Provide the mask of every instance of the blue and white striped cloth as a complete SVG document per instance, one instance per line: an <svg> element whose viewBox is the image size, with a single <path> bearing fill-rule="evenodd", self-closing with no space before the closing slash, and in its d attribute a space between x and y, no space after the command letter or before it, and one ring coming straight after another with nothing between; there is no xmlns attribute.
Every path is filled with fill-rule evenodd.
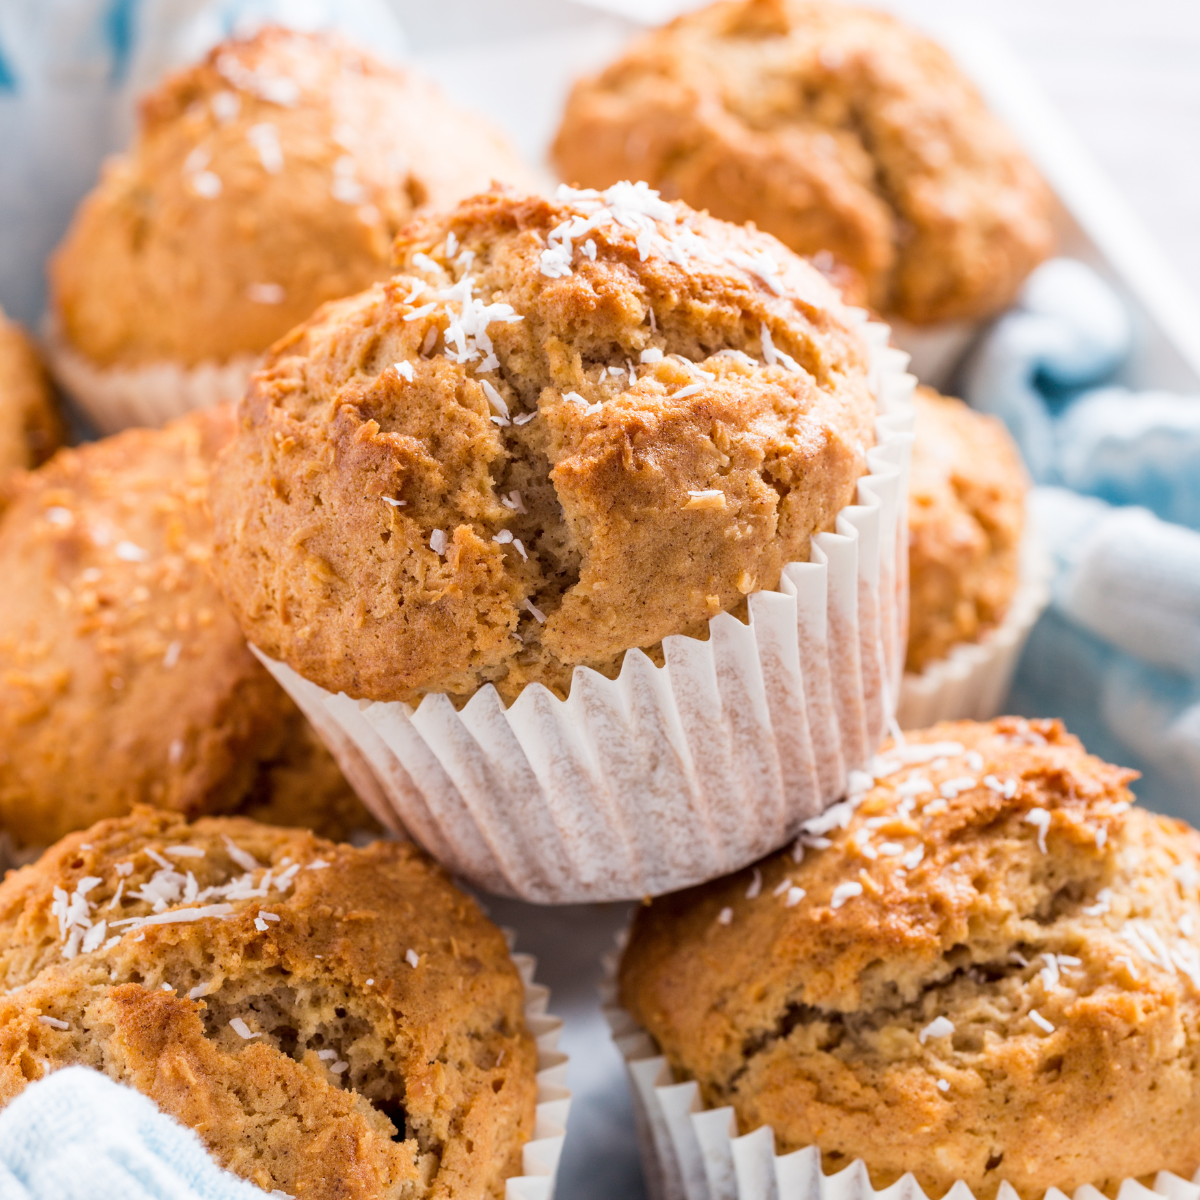
<svg viewBox="0 0 1200 1200"><path fill-rule="evenodd" d="M31 1085L0 1113L0 1200L263 1200L265 1192L219 1167L194 1133L161 1112L150 1099L88 1068L71 1066Z"/></svg>
<svg viewBox="0 0 1200 1200"><path fill-rule="evenodd" d="M1000 416L1014 434L1038 486L1032 499L1035 519L1054 556L1056 575L1051 606L1034 630L1020 665L1008 709L1028 716L1060 716L1094 753L1144 772L1135 789L1148 805L1200 823L1200 397L1134 391L1108 383L1131 351L1130 320L1110 288L1084 265L1060 259L1043 266L1029 279L1017 308L1000 319L975 350L962 373L963 396L976 408Z"/></svg>

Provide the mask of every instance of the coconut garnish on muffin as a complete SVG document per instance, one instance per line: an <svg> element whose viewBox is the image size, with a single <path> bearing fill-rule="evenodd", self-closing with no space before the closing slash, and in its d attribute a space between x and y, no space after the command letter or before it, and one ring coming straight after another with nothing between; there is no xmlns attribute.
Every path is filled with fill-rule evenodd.
<svg viewBox="0 0 1200 1200"><path fill-rule="evenodd" d="M87 1065L148 1095L165 1112L194 1129L219 1163L261 1187L308 1200L444 1197L500 1200L507 1178L520 1173L522 1147L534 1133L537 1051L523 1016L524 988L501 932L412 845L380 841L362 850L240 819L205 819L190 825L173 815L144 809L69 836L0 887L0 1104L49 1072L68 1065Z"/></svg>
<svg viewBox="0 0 1200 1200"><path fill-rule="evenodd" d="M1182 823L1131 806L1130 773L1091 757L1057 722L1003 718L988 723L946 722L883 749L845 802L808 824L797 845L725 879L648 903L638 911L620 969L620 1002L655 1039L679 1077L696 1079L707 1105L733 1105L741 1133L769 1125L779 1154L814 1145L831 1171L862 1158L875 1188L890 1185L910 1170L928 1195L941 1196L959 1180L985 1200L1007 1182L1028 1200L1089 1184L1111 1193L1122 1181L1166 1170L1189 1179L1200 1164L1194 1129L1200 1110L1200 1072L1189 1049L1200 1032L1200 836Z"/></svg>
<svg viewBox="0 0 1200 1200"><path fill-rule="evenodd" d="M831 527L865 472L877 414L857 319L822 275L770 237L665 202L645 185L623 183L602 193L564 188L551 200L498 190L412 224L396 242L399 276L356 297L332 304L276 346L241 407L239 438L213 478L218 574L251 642L327 689L375 699L414 700L437 690L465 698L490 681L508 700L534 680L565 696L576 664L615 674L629 647L655 648L669 633L699 634L715 613L740 608L749 592L776 587L785 563L808 560L810 537Z"/></svg>

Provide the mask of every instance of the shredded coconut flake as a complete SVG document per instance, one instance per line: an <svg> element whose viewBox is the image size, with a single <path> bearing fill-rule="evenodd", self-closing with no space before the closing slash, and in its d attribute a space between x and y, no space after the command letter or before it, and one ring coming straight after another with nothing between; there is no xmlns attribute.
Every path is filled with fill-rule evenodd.
<svg viewBox="0 0 1200 1200"><path fill-rule="evenodd" d="M406 952L405 957L406 962L413 968L416 969L419 964L419 955L410 947Z"/></svg>
<svg viewBox="0 0 1200 1200"><path fill-rule="evenodd" d="M66 1030L70 1028L69 1023L60 1019L45 1015L40 1015L38 1018L39 1022L45 1025L58 1030Z"/></svg>
<svg viewBox="0 0 1200 1200"><path fill-rule="evenodd" d="M523 600L523 607L530 613L540 625L545 622L546 618L544 613L528 599Z"/></svg>
<svg viewBox="0 0 1200 1200"><path fill-rule="evenodd" d="M962 792L972 789L977 786L977 780L973 777L965 776L943 782L939 790L941 796L948 800L954 799Z"/></svg>
<svg viewBox="0 0 1200 1200"><path fill-rule="evenodd" d="M1047 1034L1055 1032L1055 1026L1035 1009L1031 1009L1029 1015L1031 1021Z"/></svg>
<svg viewBox="0 0 1200 1200"><path fill-rule="evenodd" d="M840 908L850 899L862 895L864 889L862 884L858 882L846 882L835 886L830 902L830 907L834 909Z"/></svg>
<svg viewBox="0 0 1200 1200"><path fill-rule="evenodd" d="M952 1035L955 1030L954 1023L944 1016L939 1016L921 1029L918 1035L920 1043L924 1044L930 1038L942 1038Z"/></svg>
<svg viewBox="0 0 1200 1200"><path fill-rule="evenodd" d="M243 1039L248 1040L260 1036L260 1034L252 1031L242 1017L234 1017L229 1022L230 1027Z"/></svg>
<svg viewBox="0 0 1200 1200"><path fill-rule="evenodd" d="M146 917L130 918L111 923L114 928L127 925L140 929L149 926L177 923L188 923L210 918L229 916L234 911L232 905L227 902L191 908L183 908Z"/></svg>
<svg viewBox="0 0 1200 1200"><path fill-rule="evenodd" d="M785 352L774 346L768 326L763 321L760 328L760 333L764 359L768 366L778 365L794 373L801 373L803 369L797 361Z"/></svg>
<svg viewBox="0 0 1200 1200"><path fill-rule="evenodd" d="M1051 813L1044 808L1036 807L1030 810L1024 818L1025 822L1035 826L1038 831L1037 837L1039 848L1042 854L1047 853L1046 838L1051 819Z"/></svg>
<svg viewBox="0 0 1200 1200"><path fill-rule="evenodd" d="M730 907L723 907L718 915L718 923L722 925L727 926L731 924L733 917L733 909Z"/></svg>
<svg viewBox="0 0 1200 1200"><path fill-rule="evenodd" d="M260 868L260 865L252 855L239 847L227 835L223 835L223 840L227 853L232 860L245 871L254 871Z"/></svg>
<svg viewBox="0 0 1200 1200"><path fill-rule="evenodd" d="M747 899L755 899L761 894L762 886L762 876L760 868L754 868L752 879L745 894Z"/></svg>
<svg viewBox="0 0 1200 1200"><path fill-rule="evenodd" d="M795 907L807 894L805 888L794 886L788 889L784 906L788 908Z"/></svg>
<svg viewBox="0 0 1200 1200"><path fill-rule="evenodd" d="M1096 902L1090 906L1086 906L1081 910L1087 915L1102 915L1108 913L1111 907L1112 888L1103 888L1097 894Z"/></svg>
<svg viewBox="0 0 1200 1200"><path fill-rule="evenodd" d="M430 549L440 556L444 556L447 546L447 536L445 531L441 529L434 529L431 533L429 543Z"/></svg>

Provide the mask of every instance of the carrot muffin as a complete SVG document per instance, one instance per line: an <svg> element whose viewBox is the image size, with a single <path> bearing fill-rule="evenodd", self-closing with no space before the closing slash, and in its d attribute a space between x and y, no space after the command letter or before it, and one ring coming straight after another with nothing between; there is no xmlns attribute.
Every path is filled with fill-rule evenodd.
<svg viewBox="0 0 1200 1200"><path fill-rule="evenodd" d="M49 1072L70 1065L86 1065L146 1094L165 1112L196 1131L220 1164L264 1189L306 1200L501 1199L534 1127L537 1051L523 1017L524 988L500 931L411 844L378 842L362 850L237 818L203 819L190 826L175 814L144 809L69 836L0 886L0 1105Z"/></svg>
<svg viewBox="0 0 1200 1200"><path fill-rule="evenodd" d="M108 164L96 189L85 199L51 265L52 308L60 337L56 368L104 431L150 421L145 388L178 389L206 380L218 399L236 400L255 357L326 300L358 291L388 274L389 249L398 227L426 206L444 207L498 179L525 184L530 175L506 142L484 120L455 108L431 83L384 65L335 38L268 27L250 39L222 42L200 64L173 75L141 102L139 131L130 152Z"/></svg>
<svg viewBox="0 0 1200 1200"><path fill-rule="evenodd" d="M13 473L37 466L48 459L63 442L65 431L48 378L33 344L20 328L0 313L0 502L5 497Z"/></svg>
<svg viewBox="0 0 1200 1200"><path fill-rule="evenodd" d="M1008 305L1024 278L1052 249L1049 193L1032 166L944 50L888 15L819 0L724 0L641 37L604 72L575 84L552 153L561 177L574 184L601 188L623 178L641 179L721 218L757 223L800 253L829 250L864 274L875 308L917 324L983 317Z"/></svg>
<svg viewBox="0 0 1200 1200"><path fill-rule="evenodd" d="M248 808L283 823L303 823L341 834L372 823L294 705L254 658L208 573L212 529L204 503L212 458L233 432L233 414L224 407L189 416L161 431L138 430L62 452L40 469L25 476L0 524L0 567L7 584L0 592L0 827L16 844L41 846L103 817L123 815L138 801L192 816Z"/></svg>
<svg viewBox="0 0 1200 1200"><path fill-rule="evenodd" d="M916 420L909 489L910 583L910 620L906 670L918 674L961 642L977 642L1004 620L1019 583L1020 550L1029 482L1015 444L1000 420L976 413L958 399L942 396L928 388L918 388L914 397Z"/></svg>
<svg viewBox="0 0 1200 1200"><path fill-rule="evenodd" d="M1130 807L1129 772L1093 758L1056 722L1003 718L987 723L943 723L884 749L850 799L809 823L797 846L723 880L648 903L638 911L620 970L620 1001L657 1041L679 1075L697 1080L708 1105L733 1105L741 1132L770 1125L778 1154L815 1144L830 1171L862 1158L877 1188L910 1172L932 1198L962 1179L977 1197L991 1198L1006 1181L1026 1200L1091 1184L1112 1195L1122 1179L1168 1170L1189 1179L1200 1164L1200 1068L1192 1051L1200 1034L1200 837L1183 823Z"/></svg>
<svg viewBox="0 0 1200 1200"><path fill-rule="evenodd" d="M400 275L355 297L331 304L275 346L240 406L238 437L214 473L215 570L250 642L326 690L379 700L414 701L434 691L462 698L491 682L507 701L535 680L564 695L577 664L614 675L629 647L655 649L668 634L701 634L717 612L740 612L749 592L776 587L785 563L808 560L811 536L832 526L864 474L876 416L865 343L837 292L816 270L772 238L665 202L645 186L621 184L602 194L562 189L554 200L497 190L411 224L395 244Z"/></svg>

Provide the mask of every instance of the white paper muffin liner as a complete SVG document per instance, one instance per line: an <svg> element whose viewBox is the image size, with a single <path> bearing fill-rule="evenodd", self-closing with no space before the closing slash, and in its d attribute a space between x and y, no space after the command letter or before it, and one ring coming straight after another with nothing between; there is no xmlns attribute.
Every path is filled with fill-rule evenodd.
<svg viewBox="0 0 1200 1200"><path fill-rule="evenodd" d="M137 368L98 367L67 344L51 322L46 323L43 340L49 365L55 379L103 436L131 427L159 427L189 412L240 399L259 360L257 355L238 355L223 363L205 362L190 368L167 360Z"/></svg>
<svg viewBox="0 0 1200 1200"><path fill-rule="evenodd" d="M893 345L910 355L910 370L922 384L943 392L950 388L959 364L985 323L978 321L963 321L945 322L928 326L917 326L893 319L890 323Z"/></svg>
<svg viewBox="0 0 1200 1200"><path fill-rule="evenodd" d="M733 1107L706 1108L696 1081L677 1082L672 1069L653 1038L617 1000L616 971L627 930L618 937L618 949L606 959L606 977L602 989L603 1010L626 1067L646 1188L651 1200L929 1200L915 1178L908 1173L887 1188L873 1188L864 1160L858 1159L834 1174L824 1174L820 1150L814 1146L776 1155L774 1130L766 1125L740 1137ZM1200 1200L1200 1169L1190 1182L1165 1170L1157 1173L1152 1191L1134 1178L1122 1180L1116 1200ZM974 1200L974 1193L959 1179L942 1200ZM1106 1200L1104 1194L1089 1184L1076 1189L1072 1200ZM1000 1186L995 1200L1019 1200L1017 1191L1005 1181ZM1068 1200L1064 1193L1051 1187L1043 1200ZM880 1113L881 1127L886 1124L886 1114Z"/></svg>
<svg viewBox="0 0 1200 1200"><path fill-rule="evenodd" d="M1043 543L1027 514L1026 532L1021 545L1019 584L1003 621L977 643L963 643L953 647L945 657L928 664L921 674L904 673L896 719L902 729L922 729L943 720L960 719L987 720L999 714L1007 697L1020 656L1032 630L1050 599L1051 564Z"/></svg>
<svg viewBox="0 0 1200 1200"><path fill-rule="evenodd" d="M512 951L515 938L513 931L504 929L511 955L525 988L525 1016L527 1025L537 1044L538 1053L536 1121L533 1135L523 1148L523 1173L506 1180L506 1200L553 1200L557 1175L571 1102L571 1092L566 1086L568 1056L557 1048L564 1022L547 1014L550 993L548 988L534 981L537 959L530 955Z"/></svg>
<svg viewBox="0 0 1200 1200"><path fill-rule="evenodd" d="M914 379L904 371L907 356L887 346L888 328L862 316L862 328L872 354L872 384L878 404L877 439L853 504L838 513L835 532L814 536L810 562L786 565L778 591L750 595L748 625L725 613L710 620L708 641L674 635L663 640L666 666L658 669L640 649L627 652L617 680L576 667L568 700L562 702L540 683L526 687L507 711L491 684L477 692L459 712L444 695L426 696L417 708L398 702L369 702L327 692L279 662L259 656L318 729L371 810L391 829L406 832L455 873L486 890L544 904L618 900L671 891L736 870L789 840L804 822L844 794L847 773L870 758L894 717L903 664L907 618L907 485Z"/></svg>

